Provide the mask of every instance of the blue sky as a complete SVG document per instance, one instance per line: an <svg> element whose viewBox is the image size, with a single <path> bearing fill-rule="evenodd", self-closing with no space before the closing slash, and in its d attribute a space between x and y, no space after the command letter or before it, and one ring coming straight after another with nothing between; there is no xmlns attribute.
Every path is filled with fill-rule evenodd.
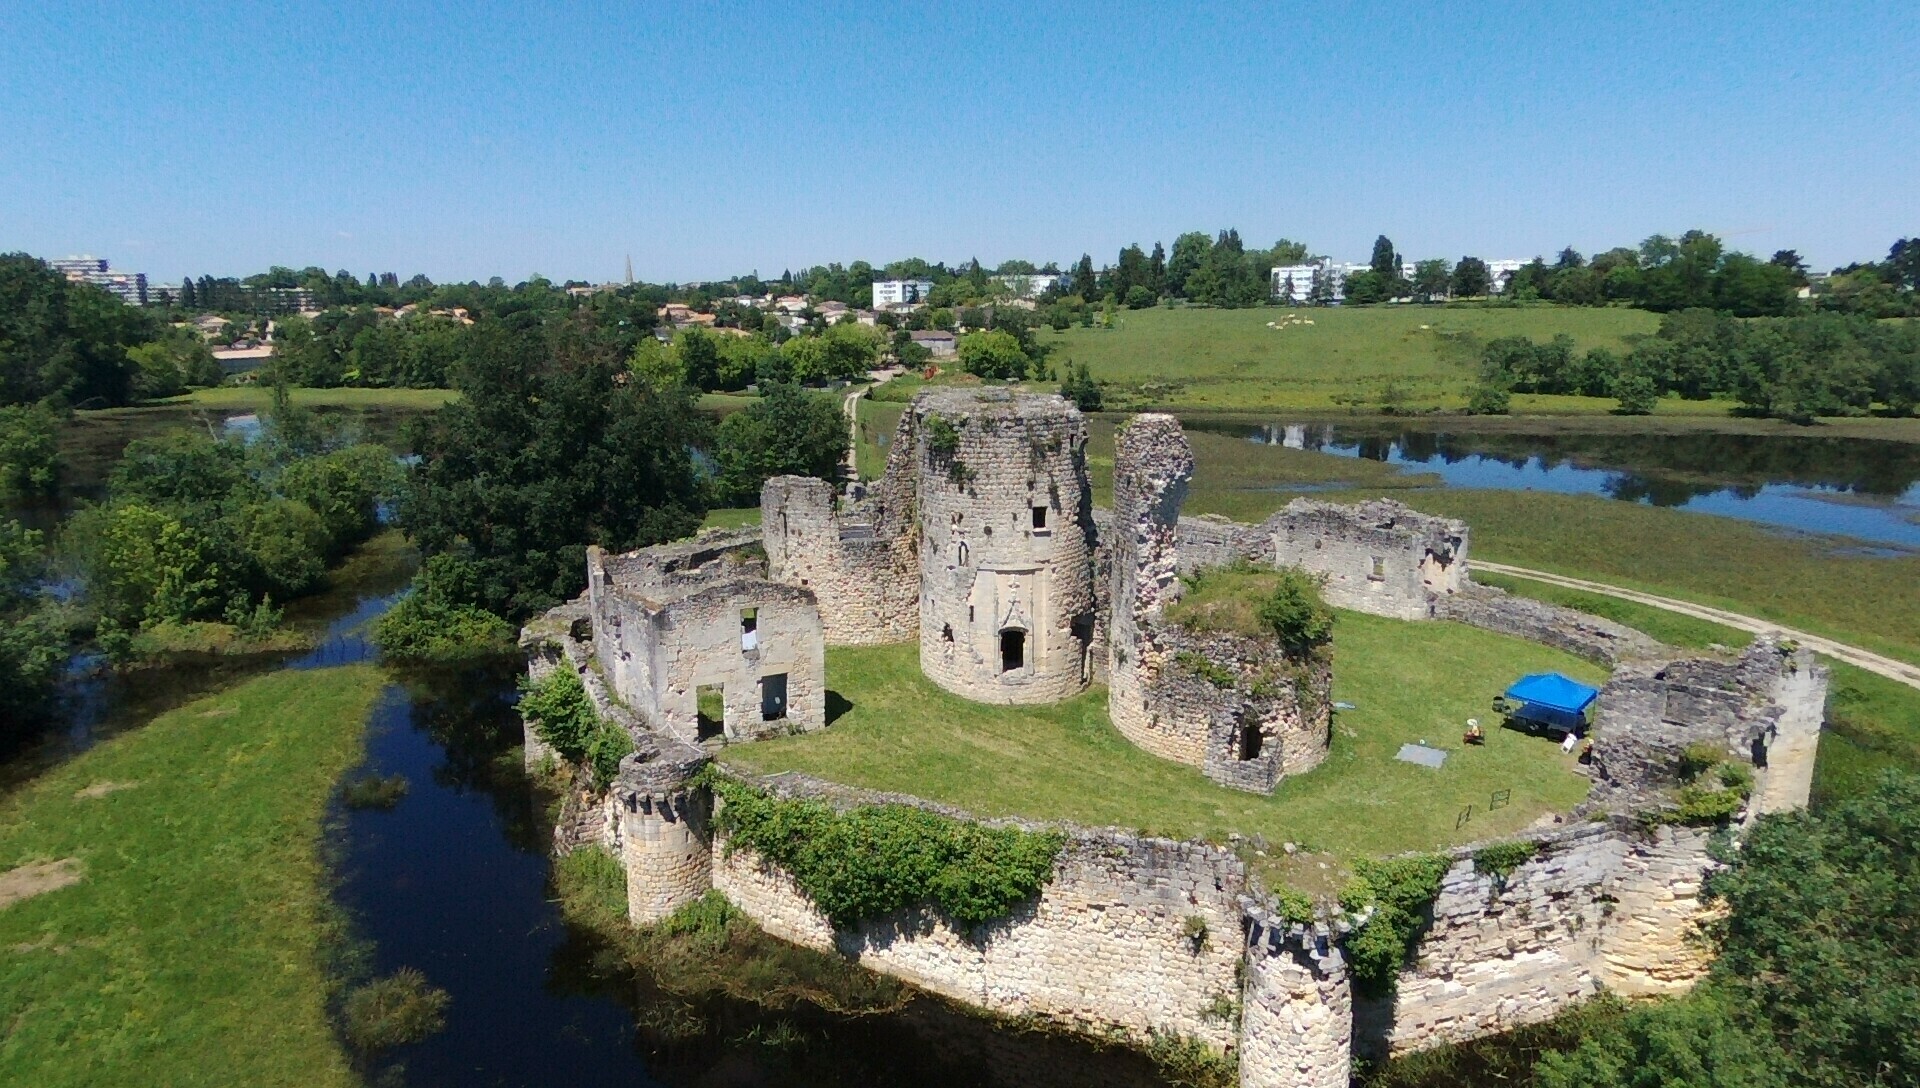
<svg viewBox="0 0 1920 1088"><path fill-rule="evenodd" d="M1882 256L1893 238L1920 233L1920 8L1911 3L1204 6L1028 3L762 9L745 5L49 4L0 0L0 247L51 256L88 251L158 278L255 272L272 263L467 278L617 278L628 253L640 278L684 280L856 259L1112 260L1119 246L1234 225L1251 245L1292 237L1337 258L1363 260L1380 232L1409 256L1533 256L1570 243L1586 252L1699 226L1759 254L1796 247L1817 267Z"/></svg>

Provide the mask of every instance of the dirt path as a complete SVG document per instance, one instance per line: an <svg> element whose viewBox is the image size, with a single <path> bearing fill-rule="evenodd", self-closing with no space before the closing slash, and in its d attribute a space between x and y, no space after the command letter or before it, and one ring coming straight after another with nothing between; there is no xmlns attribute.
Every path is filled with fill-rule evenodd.
<svg viewBox="0 0 1920 1088"><path fill-rule="evenodd" d="M1708 621L1755 634L1775 633L1835 659L1920 690L1920 667L1850 645L1758 618L1686 601L1651 594L1602 583L1476 559L1471 561L1472 568L1490 573L1535 580L1559 586L1619 598Z"/></svg>
<svg viewBox="0 0 1920 1088"><path fill-rule="evenodd" d="M843 400L842 410L848 424L850 438L845 465L847 479L857 481L859 477L857 454L860 439L857 414L857 403L869 390L869 386L856 386L847 393Z"/></svg>

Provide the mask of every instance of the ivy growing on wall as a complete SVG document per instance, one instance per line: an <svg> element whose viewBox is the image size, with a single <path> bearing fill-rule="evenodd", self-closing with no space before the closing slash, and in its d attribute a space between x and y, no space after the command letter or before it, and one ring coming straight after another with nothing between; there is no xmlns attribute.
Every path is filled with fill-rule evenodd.
<svg viewBox="0 0 1920 1088"><path fill-rule="evenodd" d="M986 827L903 805L864 806L841 812L818 801L780 798L714 773L706 779L721 802L715 817L715 827L727 837L727 849L749 848L788 872L835 926L843 930L902 909L929 905L962 926L973 926L1007 916L1020 904L1035 897L1052 878L1055 858L1066 841L1062 833Z"/></svg>
<svg viewBox="0 0 1920 1088"><path fill-rule="evenodd" d="M522 714L532 722L535 733L570 763L591 766L598 785L609 785L617 773L620 759L633 750L632 738L619 725L601 719L577 672L562 664L535 682L523 677L520 682L521 698L519 705Z"/></svg>
<svg viewBox="0 0 1920 1088"><path fill-rule="evenodd" d="M1425 924L1425 912L1436 897L1452 860L1444 856L1419 855L1381 860L1363 860L1356 863L1354 880L1341 892L1341 906L1354 913L1372 906L1373 915L1347 942L1346 949L1355 986L1364 996L1377 998L1389 995Z"/></svg>
<svg viewBox="0 0 1920 1088"><path fill-rule="evenodd" d="M1472 856L1476 873L1493 877L1496 883L1503 884L1515 869L1538 855L1542 845L1529 839L1512 842L1499 843L1477 850Z"/></svg>

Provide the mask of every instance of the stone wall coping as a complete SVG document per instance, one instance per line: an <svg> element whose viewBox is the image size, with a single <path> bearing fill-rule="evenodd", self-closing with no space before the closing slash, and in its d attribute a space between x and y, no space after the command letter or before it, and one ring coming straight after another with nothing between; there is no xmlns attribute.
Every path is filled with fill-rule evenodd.
<svg viewBox="0 0 1920 1088"><path fill-rule="evenodd" d="M1182 840L1153 836L1117 826L1091 827L1066 821L1053 821L1019 817L983 817L961 808L909 794L878 791L836 783L799 772L782 772L770 775L749 774L718 764L719 772L736 781L765 790L782 799L819 801L842 812L854 808L890 805L912 807L956 820L997 828L1013 828L1033 832L1061 832L1080 842L1094 844L1119 844L1202 855L1212 860L1229 860L1236 865L1242 864L1233 850L1201 840Z"/></svg>

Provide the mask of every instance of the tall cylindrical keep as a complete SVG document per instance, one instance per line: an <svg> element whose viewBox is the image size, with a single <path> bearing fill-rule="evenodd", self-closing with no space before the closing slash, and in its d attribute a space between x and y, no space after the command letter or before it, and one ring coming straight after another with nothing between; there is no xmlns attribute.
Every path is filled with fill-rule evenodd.
<svg viewBox="0 0 1920 1088"><path fill-rule="evenodd" d="M944 389L920 394L910 408L917 464L921 563L921 663L924 674L943 688L970 699L991 703L1048 703L1071 697L1089 684L1094 617L1092 520L1085 459L1086 425L1079 411L1061 397L1016 394L1003 390Z"/></svg>

